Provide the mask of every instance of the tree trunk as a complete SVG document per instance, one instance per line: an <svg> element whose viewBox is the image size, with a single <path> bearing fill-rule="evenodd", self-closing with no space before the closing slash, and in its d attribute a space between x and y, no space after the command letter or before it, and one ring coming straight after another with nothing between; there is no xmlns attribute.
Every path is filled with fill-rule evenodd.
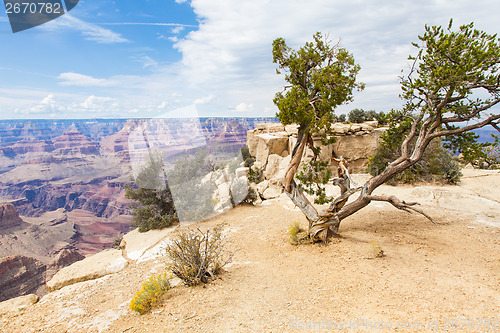
<svg viewBox="0 0 500 333"><path fill-rule="evenodd" d="M311 240L315 242L320 241L325 241L330 237L338 232L338 227L340 222L336 214L326 211L319 213L309 200L307 199L302 191L296 183L294 177L300 165L304 151L308 144L312 145L312 138L305 134L299 132L299 136L296 144L293 150L291 160L285 175L285 189L287 194L295 205L303 212L309 223L309 235Z"/></svg>

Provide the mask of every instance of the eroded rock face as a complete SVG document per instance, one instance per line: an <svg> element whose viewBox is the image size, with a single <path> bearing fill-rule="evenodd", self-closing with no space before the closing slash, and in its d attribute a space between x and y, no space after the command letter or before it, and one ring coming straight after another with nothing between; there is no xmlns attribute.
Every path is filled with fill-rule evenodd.
<svg viewBox="0 0 500 333"><path fill-rule="evenodd" d="M356 173L366 171L368 164L369 157L375 153L379 143L380 136L384 131L384 129L376 129L368 134L362 135L349 135L339 136L333 146L333 150L338 157L343 156L347 161L351 170Z"/></svg>
<svg viewBox="0 0 500 333"><path fill-rule="evenodd" d="M28 294L34 293L45 283L45 274L46 266L36 259L15 255L17 256L11 256L0 259L0 301Z"/></svg>
<svg viewBox="0 0 500 333"><path fill-rule="evenodd" d="M22 219L20 218L18 213L16 209L12 204L8 203L3 203L5 204L0 204L0 229L5 229L17 226L21 224L22 223Z"/></svg>

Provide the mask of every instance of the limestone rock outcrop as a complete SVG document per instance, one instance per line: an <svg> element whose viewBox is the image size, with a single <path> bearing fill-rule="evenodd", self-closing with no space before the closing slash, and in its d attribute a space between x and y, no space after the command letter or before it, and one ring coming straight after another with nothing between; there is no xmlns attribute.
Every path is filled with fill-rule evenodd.
<svg viewBox="0 0 500 333"><path fill-rule="evenodd" d="M0 315L9 312L17 312L29 306L38 302L39 301L39 297L37 295L33 294L29 294L29 295L22 296L14 298L1 302L0 303Z"/></svg>
<svg viewBox="0 0 500 333"><path fill-rule="evenodd" d="M109 249L88 257L84 260L78 261L71 265L64 268L55 274L50 281L47 282L47 287L49 291L59 290L65 286L79 282L95 279L110 274L120 271L129 263L122 255L120 250Z"/></svg>
<svg viewBox="0 0 500 333"><path fill-rule="evenodd" d="M264 182L256 186L263 199L273 198L281 194L286 169L290 161L290 155L297 141L298 131L298 125L294 124L285 126L274 123L262 124L247 133L247 144L250 154L255 158L254 169L258 169L263 173ZM331 125L335 138L335 143L326 146L322 144L319 136L313 136L313 140L316 147L321 146L320 160L328 163L335 176L336 166L331 160L332 157L342 157L347 160L351 173L365 172L367 168L369 157L375 153L378 146L381 134L385 132L388 128L378 128L378 121L369 121L359 124L335 123ZM310 161L314 155L312 149L305 149L302 162Z"/></svg>

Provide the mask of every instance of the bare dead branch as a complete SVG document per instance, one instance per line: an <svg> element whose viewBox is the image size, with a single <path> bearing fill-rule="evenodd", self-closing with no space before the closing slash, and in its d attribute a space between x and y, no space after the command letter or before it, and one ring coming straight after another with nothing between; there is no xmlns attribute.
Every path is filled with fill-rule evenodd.
<svg viewBox="0 0 500 333"><path fill-rule="evenodd" d="M427 214L423 211L417 208L416 208L412 206L419 205L419 203L415 202L407 202L403 201L392 195L391 196L373 195L368 195L367 194L366 199L373 201L383 201L391 203L394 207L398 208L398 209L406 211L410 213L413 211L418 213L424 216L433 223L437 225L437 223Z"/></svg>

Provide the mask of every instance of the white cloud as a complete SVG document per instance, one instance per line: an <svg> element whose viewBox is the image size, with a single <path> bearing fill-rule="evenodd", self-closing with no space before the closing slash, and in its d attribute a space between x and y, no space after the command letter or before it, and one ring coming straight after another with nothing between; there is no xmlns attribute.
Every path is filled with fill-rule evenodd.
<svg viewBox="0 0 500 333"><path fill-rule="evenodd" d="M87 75L76 73L67 72L69 73L61 73L58 77L58 79L62 80L61 85L72 86L95 86L102 87L114 85L114 82L106 79L98 79Z"/></svg>
<svg viewBox="0 0 500 333"><path fill-rule="evenodd" d="M340 111L357 107L387 111L400 105L398 79L401 69L407 67L407 57L412 50L411 42L417 40L418 35L423 33L425 24L447 25L450 17L455 17L455 26L472 21L481 22L479 27L492 33L500 32L500 23L492 13L500 9L500 4L493 5L486 0L472 3L466 2L425 0L417 2L400 2L395 0L355 1L309 0L306 7L302 1L276 0L233 1L229 0L214 1L192 0L190 4L200 21L199 29L188 33L183 39L179 39L175 46L182 54L181 74L185 82L204 91L209 87L212 94L225 97L225 110L230 105L237 105L241 100L250 101L254 105L253 114L263 114L265 109L273 113L277 110L272 101L274 95L284 85L283 78L275 74L276 65L272 63L272 41L278 37L284 37L290 46L296 48L311 40L313 34L318 31L328 34L334 42L341 40L344 47L351 51L362 68L358 78L367 84L365 91L356 93L354 103L341 107Z"/></svg>
<svg viewBox="0 0 500 333"><path fill-rule="evenodd" d="M181 4L187 2L187 0L175 0L176 3Z"/></svg>
<svg viewBox="0 0 500 333"><path fill-rule="evenodd" d="M177 26L174 28L172 28L171 32L175 34L178 34L185 29L183 26Z"/></svg>
<svg viewBox="0 0 500 333"><path fill-rule="evenodd" d="M100 97L92 95L85 99L85 100L81 105L83 108L88 109L93 109L100 108L106 104L108 104L115 101L115 99L110 97Z"/></svg>
<svg viewBox="0 0 500 333"><path fill-rule="evenodd" d="M140 58L140 60L143 64L143 68L152 67L157 67L158 65L158 64L155 60L148 56L144 56Z"/></svg>
<svg viewBox="0 0 500 333"><path fill-rule="evenodd" d="M234 112L242 113L245 112L251 112L255 109L254 108L253 104L241 103L234 108Z"/></svg>
<svg viewBox="0 0 500 333"><path fill-rule="evenodd" d="M208 103L213 100L215 96L213 95L209 95L204 97L196 99L193 103L196 104L204 104Z"/></svg>
<svg viewBox="0 0 500 333"><path fill-rule="evenodd" d="M115 99L119 105L108 114L121 116L131 112L144 116L153 116L194 102L201 115L227 116L234 115L257 116L273 116L277 110L272 101L275 93L284 85L283 77L275 74L276 65L272 63L272 40L282 36L293 49L302 46L317 30L327 34L335 42L340 39L361 66L359 80L366 83L366 90L355 93L354 102L339 108L338 113L347 112L354 108L374 109L378 111L387 111L400 106L398 77L407 65L407 55L413 52L411 45L424 31L424 25L447 25L450 17L454 18L455 26L474 21L477 27L490 33L500 32L500 22L495 14L500 10L500 4L485 0L477 0L473 2L444 0L425 0L404 3L394 0L351 1L329 0L309 0L306 5L301 0L194 0L190 1L176 0L177 4L187 2L192 8L199 22L198 29L181 35L169 36L163 32L152 36L170 40L183 59L170 64L170 53L163 59L155 53L155 60L148 57L141 58L145 68L155 67L145 75L124 75L99 78L77 73L62 73L58 78L64 86L88 87L84 96L76 92L78 103L66 102L68 110L76 111L90 94L99 96L103 87L108 87L105 94ZM127 41L124 37L113 32L66 16L54 21L53 28L79 30L87 39L115 42ZM137 24L171 26L173 35L179 33L181 25L166 23L125 23L119 25ZM30 97L30 102L41 100L41 91L36 91L36 99Z"/></svg>
<svg viewBox="0 0 500 333"><path fill-rule="evenodd" d="M71 30L77 30L83 35L85 39L105 44L130 42L120 34L94 24L86 22L69 14L65 14L57 19L49 22L41 26L42 29L54 32L56 31Z"/></svg>

